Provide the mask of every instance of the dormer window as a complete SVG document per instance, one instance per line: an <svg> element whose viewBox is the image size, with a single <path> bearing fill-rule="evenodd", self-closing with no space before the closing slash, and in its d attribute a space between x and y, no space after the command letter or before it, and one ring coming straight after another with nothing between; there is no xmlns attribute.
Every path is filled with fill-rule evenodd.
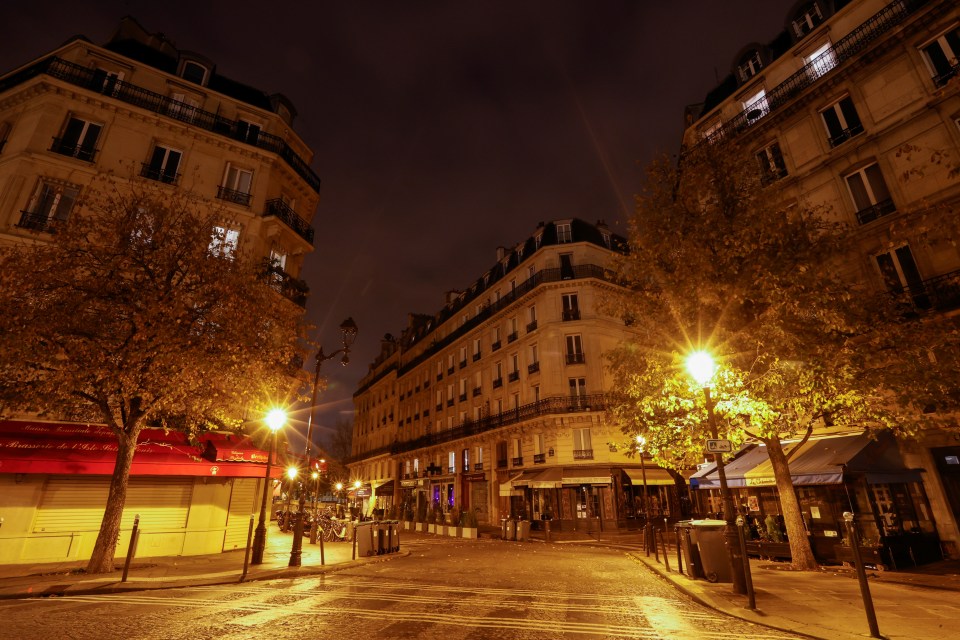
<svg viewBox="0 0 960 640"><path fill-rule="evenodd" d="M819 25L823 22L823 16L820 8L817 2L811 2L800 7L792 22L794 33L798 40L803 38Z"/></svg>
<svg viewBox="0 0 960 640"><path fill-rule="evenodd" d="M184 62L181 71L181 77L188 81L192 82L199 85L204 85L206 80L208 71L206 67L196 62L188 60Z"/></svg>
<svg viewBox="0 0 960 640"><path fill-rule="evenodd" d="M760 71L762 64L758 50L751 50L743 57L738 65L738 74L741 82L746 82Z"/></svg>

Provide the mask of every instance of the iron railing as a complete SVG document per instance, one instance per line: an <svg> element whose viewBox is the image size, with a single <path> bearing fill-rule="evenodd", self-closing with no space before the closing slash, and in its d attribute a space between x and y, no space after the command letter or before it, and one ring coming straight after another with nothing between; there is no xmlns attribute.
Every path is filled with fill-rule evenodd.
<svg viewBox="0 0 960 640"><path fill-rule="evenodd" d="M863 225L887 215L897 210L891 198L880 202L857 212L856 216L859 224Z"/></svg>
<svg viewBox="0 0 960 640"><path fill-rule="evenodd" d="M532 321L526 325L526 332L529 333L537 329L538 324L536 320Z"/></svg>
<svg viewBox="0 0 960 640"><path fill-rule="evenodd" d="M584 353L580 352L570 353L566 354L566 364L583 364L585 361L585 357Z"/></svg>
<svg viewBox="0 0 960 640"><path fill-rule="evenodd" d="M314 229L304 220L288 205L280 199L271 199L266 201L263 216L275 216L283 222L296 233L312 245L314 238Z"/></svg>
<svg viewBox="0 0 960 640"><path fill-rule="evenodd" d="M52 234L56 233L58 224L63 222L43 214L22 210L20 219L16 224L17 227L33 231Z"/></svg>
<svg viewBox="0 0 960 640"><path fill-rule="evenodd" d="M538 372L540 368L539 361L531 363L530 363L527 368L528 370L528 374L532 374Z"/></svg>
<svg viewBox="0 0 960 640"><path fill-rule="evenodd" d="M511 382L515 382L519 380L520 376L520 375L519 371L512 371L508 373L508 381Z"/></svg>
<svg viewBox="0 0 960 640"><path fill-rule="evenodd" d="M161 182L166 184L177 185L181 174L176 172L168 172L165 168L154 166L148 163L141 163L141 167L140 176L152 180Z"/></svg>
<svg viewBox="0 0 960 640"><path fill-rule="evenodd" d="M905 287L896 293L910 298L913 305L921 309L942 312L960 308L960 269L924 280L917 284L909 287Z"/></svg>
<svg viewBox="0 0 960 640"><path fill-rule="evenodd" d="M579 307L575 309L566 309L562 311L562 321L575 321L580 319L580 312Z"/></svg>
<svg viewBox="0 0 960 640"><path fill-rule="evenodd" d="M79 144L68 142L61 138L54 138L50 150L51 151L63 155L75 158L87 162L93 162L98 149Z"/></svg>
<svg viewBox="0 0 960 640"><path fill-rule="evenodd" d="M266 264L264 270L264 275L271 287L282 295L301 307L305 307L309 289L304 281L293 277L281 268L277 266Z"/></svg>
<svg viewBox="0 0 960 640"><path fill-rule="evenodd" d="M545 463L546 456L542 453L538 453L540 454L534 454L533 459L534 464L540 464Z"/></svg>
<svg viewBox="0 0 960 640"><path fill-rule="evenodd" d="M248 193L229 188L221 185L222 186L218 186L217 198L243 206L249 206L252 195Z"/></svg>
<svg viewBox="0 0 960 640"><path fill-rule="evenodd" d="M523 466L523 458L524 457L520 456L519 457L515 457L511 458L511 466L516 467Z"/></svg>
<svg viewBox="0 0 960 640"><path fill-rule="evenodd" d="M254 140L239 122L202 109L194 105L174 100L169 97L121 80L105 82L104 77L95 70L68 61L55 56L51 56L0 80L0 92L40 75L47 75L63 81L119 100L161 115L172 118L276 154L288 164L315 192L319 191L320 179L282 137L260 132Z"/></svg>

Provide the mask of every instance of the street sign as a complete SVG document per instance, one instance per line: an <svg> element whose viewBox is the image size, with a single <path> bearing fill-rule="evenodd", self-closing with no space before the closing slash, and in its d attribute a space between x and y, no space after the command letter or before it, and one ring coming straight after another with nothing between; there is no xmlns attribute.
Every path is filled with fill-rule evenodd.
<svg viewBox="0 0 960 640"><path fill-rule="evenodd" d="M730 440L724 439L708 439L706 442L706 451L709 453L728 453L732 452L732 444Z"/></svg>

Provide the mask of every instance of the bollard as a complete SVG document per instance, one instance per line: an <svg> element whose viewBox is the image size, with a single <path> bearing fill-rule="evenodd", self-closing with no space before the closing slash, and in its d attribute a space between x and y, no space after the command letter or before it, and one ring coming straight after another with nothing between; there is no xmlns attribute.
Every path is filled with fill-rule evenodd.
<svg viewBox="0 0 960 640"><path fill-rule="evenodd" d="M545 525L545 541L547 542L551 542L551 531L550 520L546 520L544 521Z"/></svg>
<svg viewBox="0 0 960 640"><path fill-rule="evenodd" d="M664 563L666 572L670 572L669 558L668 553L666 541L667 536L665 531L660 533L661 541L663 547L663 551Z"/></svg>
<svg viewBox="0 0 960 640"><path fill-rule="evenodd" d="M324 537L322 531L319 534L319 538L321 561L321 566L324 566L325 564ZM319 530L319 522L317 522L316 525Z"/></svg>
<svg viewBox="0 0 960 640"><path fill-rule="evenodd" d="M854 562L858 578L865 611L870 629L871 637L881 638L879 630L875 611L860 551L859 533L856 529L853 512L844 512L843 517L845 521Z"/></svg>
<svg viewBox="0 0 960 640"><path fill-rule="evenodd" d="M352 533L352 560L356 560L356 551L357 531L357 527L354 525Z"/></svg>
<svg viewBox="0 0 960 640"><path fill-rule="evenodd" d="M682 551L682 542L680 528L679 526L675 526L675 535L677 551L677 559L678 573L683 574Z"/></svg>
<svg viewBox="0 0 960 640"><path fill-rule="evenodd" d="M756 610L756 605L755 592L753 586L751 569L747 552L746 543L746 537L744 528L745 524L745 516L739 515L736 520L738 535L742 558L746 588L748 599L748 608L752 610Z"/></svg>
<svg viewBox="0 0 960 640"><path fill-rule="evenodd" d="M253 513L250 517L246 547L245 551L243 569L239 582L244 582L248 569L251 545L252 537L254 526L254 517Z"/></svg>
<svg viewBox="0 0 960 640"><path fill-rule="evenodd" d="M659 547L657 543L656 538L658 532L654 528L652 531L652 543L654 554L655 559L658 563L660 561L659 556Z"/></svg>
<svg viewBox="0 0 960 640"><path fill-rule="evenodd" d="M127 582L128 573L132 558L134 555L137 541L139 534L139 522L140 516L136 513L131 533L127 556L125 562L121 582Z"/></svg>

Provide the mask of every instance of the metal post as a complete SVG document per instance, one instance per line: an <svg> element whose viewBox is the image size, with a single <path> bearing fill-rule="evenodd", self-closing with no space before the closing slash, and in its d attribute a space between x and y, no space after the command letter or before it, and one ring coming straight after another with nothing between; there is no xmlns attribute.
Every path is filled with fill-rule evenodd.
<svg viewBox="0 0 960 640"><path fill-rule="evenodd" d="M254 538L251 564L257 565L262 563L265 545L266 531L266 517L268 488L271 484L271 467L276 445L276 431L273 431L271 441L264 481L259 518Z"/></svg>
<svg viewBox="0 0 960 640"><path fill-rule="evenodd" d="M135 553L136 544L139 534L139 525L140 515L136 514L131 532L127 555L125 561L121 582L126 582L131 561Z"/></svg>
<svg viewBox="0 0 960 640"><path fill-rule="evenodd" d="M668 573L670 570L669 559L666 540L666 529L661 534L661 540L663 547L663 552L665 569Z"/></svg>
<svg viewBox="0 0 960 640"><path fill-rule="evenodd" d="M545 541L547 542L551 542L551 529L550 520L546 520L544 521L545 525Z"/></svg>
<svg viewBox="0 0 960 640"><path fill-rule="evenodd" d="M715 453L714 457L720 483L720 489L723 502L723 518L725 522L724 533L725 544L728 553L732 579L732 589L734 593L746 594L746 587L742 564L738 558L739 552L738 535L736 531L735 520L736 516L732 496L727 483L722 456L722 453ZM708 416L708 420L712 438L718 439L718 430L709 386L703 386Z"/></svg>
<svg viewBox="0 0 960 640"><path fill-rule="evenodd" d="M356 560L356 550L357 530L357 526L354 524L352 534L352 560Z"/></svg>
<svg viewBox="0 0 960 640"><path fill-rule="evenodd" d="M871 638L881 638L875 611L860 550L859 534L854 523L854 513L845 511L843 515L846 524L848 536L858 579L865 612L870 630Z"/></svg>
<svg viewBox="0 0 960 640"><path fill-rule="evenodd" d="M320 551L321 559L321 566L325 565L325 556L323 535L321 533L319 536ZM319 521L315 520L314 526L319 529Z"/></svg>
<svg viewBox="0 0 960 640"><path fill-rule="evenodd" d="M649 516L649 499L644 457L645 452L641 449L640 456L643 486L643 504L644 526L644 547L646 552L646 556L650 557L650 544L653 531Z"/></svg>
<svg viewBox="0 0 960 640"><path fill-rule="evenodd" d="M748 599L748 608L752 610L756 609L755 591L753 587L751 570L746 545L746 537L744 528L745 522L745 518L740 514L736 521L744 572L745 583Z"/></svg>
<svg viewBox="0 0 960 640"><path fill-rule="evenodd" d="M681 542L682 543L680 530L679 526L675 526L675 535L677 550L677 558L678 572L683 574L683 566L682 559L683 559Z"/></svg>
<svg viewBox="0 0 960 640"><path fill-rule="evenodd" d="M295 521L292 546L290 557L288 564L289 567L297 567L301 566L302 560L303 519L305 508L305 496L302 481L299 488L299 496L298 511ZM291 491L292 489L292 480L291 482Z"/></svg>
<svg viewBox="0 0 960 640"><path fill-rule="evenodd" d="M250 554L251 544L254 527L254 515L251 513L249 524L247 540L245 550L243 570L239 582L244 582L247 574Z"/></svg>

